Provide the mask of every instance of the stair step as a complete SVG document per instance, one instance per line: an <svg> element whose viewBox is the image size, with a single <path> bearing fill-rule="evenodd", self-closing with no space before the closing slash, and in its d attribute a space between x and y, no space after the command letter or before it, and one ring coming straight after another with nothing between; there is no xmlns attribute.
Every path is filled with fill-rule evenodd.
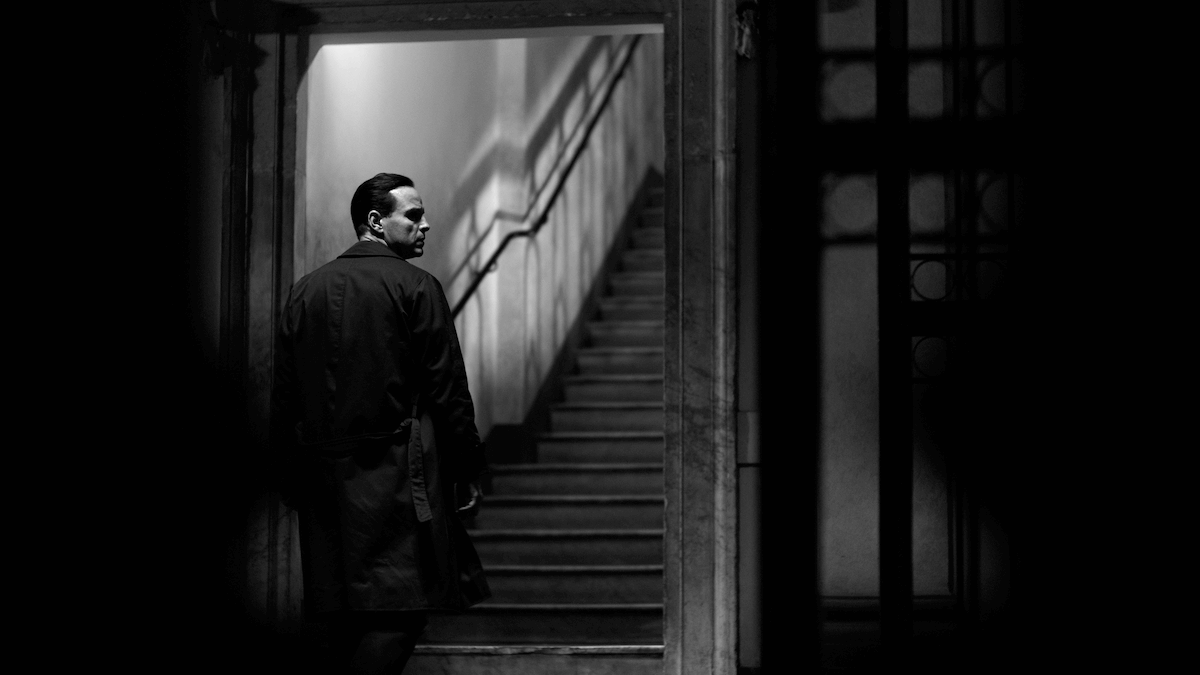
<svg viewBox="0 0 1200 675"><path fill-rule="evenodd" d="M663 377L658 375L634 374L632 375L573 375L564 378L564 397L567 402L597 401L654 401L661 402L663 398Z"/></svg>
<svg viewBox="0 0 1200 675"><path fill-rule="evenodd" d="M556 530L534 529L469 530L469 536L486 570L494 565L517 564L662 564L663 531L659 529L560 529Z"/></svg>
<svg viewBox="0 0 1200 675"><path fill-rule="evenodd" d="M661 600L663 593L662 565L568 565L522 564L518 565L493 565L485 569L493 601L501 603L652 603Z"/></svg>
<svg viewBox="0 0 1200 675"><path fill-rule="evenodd" d="M656 206L647 206L642 209L639 214L639 227L663 227L664 223L665 209L662 205Z"/></svg>
<svg viewBox="0 0 1200 675"><path fill-rule="evenodd" d="M560 675L564 673L573 673L589 675L661 675L663 667L662 647L658 645L467 645L418 644L404 671L405 675L496 675L500 673L519 673L523 675Z"/></svg>
<svg viewBox="0 0 1200 675"><path fill-rule="evenodd" d="M460 613L431 612L424 638L425 643L458 644L473 644L483 642L490 644L555 643L570 644L662 644L662 605L650 603L640 604L507 604L488 601Z"/></svg>
<svg viewBox="0 0 1200 675"><path fill-rule="evenodd" d="M648 374L663 374L664 352L663 347L588 347L577 350L577 364L581 374L633 374L637 373Z"/></svg>
<svg viewBox="0 0 1200 675"><path fill-rule="evenodd" d="M609 287L613 295L620 296L657 296L663 294L665 286L663 272L649 271L614 272L609 278Z"/></svg>
<svg viewBox="0 0 1200 675"><path fill-rule="evenodd" d="M664 322L661 318L657 320L631 320L619 321L614 320L592 321L587 323L587 333L592 346L644 346L659 347L663 345L664 337Z"/></svg>
<svg viewBox="0 0 1200 675"><path fill-rule="evenodd" d="M622 268L626 271L665 271L665 251L661 249L631 249L624 252L621 257Z"/></svg>
<svg viewBox="0 0 1200 675"><path fill-rule="evenodd" d="M604 463L598 464L566 463L542 464L529 464L493 465L490 478L492 495L525 494L661 494L663 489L662 463Z"/></svg>
<svg viewBox="0 0 1200 675"><path fill-rule="evenodd" d="M662 431L664 422L664 408L662 402L643 401L639 402L590 402L571 402L552 404L550 411L552 428L556 431Z"/></svg>
<svg viewBox="0 0 1200 675"><path fill-rule="evenodd" d="M665 197L665 190L662 186L648 189L646 207L661 207L664 205Z"/></svg>
<svg viewBox="0 0 1200 675"><path fill-rule="evenodd" d="M663 497L659 495L497 495L486 498L474 520L474 527L480 529L506 529L523 528L546 529L614 528L623 527L645 529L662 527L663 511Z"/></svg>
<svg viewBox="0 0 1200 675"><path fill-rule="evenodd" d="M665 246L665 228L659 227L636 227L631 231L632 246L636 249L663 249Z"/></svg>
<svg viewBox="0 0 1200 675"><path fill-rule="evenodd" d="M644 432L559 432L540 435L537 440L537 455L540 462L662 462L664 447L664 438L661 432Z"/></svg>
<svg viewBox="0 0 1200 675"><path fill-rule="evenodd" d="M600 299L600 306L598 318L604 320L663 320L665 313L664 298L654 296L630 296L624 297L608 296Z"/></svg>

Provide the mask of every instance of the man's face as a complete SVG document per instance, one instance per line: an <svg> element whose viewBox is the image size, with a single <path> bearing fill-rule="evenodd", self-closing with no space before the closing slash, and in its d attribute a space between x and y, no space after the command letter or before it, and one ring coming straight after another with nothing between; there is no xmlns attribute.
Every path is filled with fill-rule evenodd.
<svg viewBox="0 0 1200 675"><path fill-rule="evenodd" d="M426 233L431 227L426 220L422 200L415 188L404 186L390 192L397 202L391 214L382 217L379 222L383 230L382 237L389 247L403 258L407 259L422 256Z"/></svg>

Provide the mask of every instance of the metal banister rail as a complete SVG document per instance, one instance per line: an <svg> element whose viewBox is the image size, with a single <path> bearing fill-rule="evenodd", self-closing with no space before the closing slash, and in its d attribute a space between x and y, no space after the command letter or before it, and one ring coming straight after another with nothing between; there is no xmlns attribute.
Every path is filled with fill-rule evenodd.
<svg viewBox="0 0 1200 675"><path fill-rule="evenodd" d="M599 105L588 122L583 135L565 168L560 172L558 181L550 197L531 226L527 228L510 232L504 237L500 244L472 280L463 294L452 309L452 318L456 318L487 275L494 269L499 257L511 241L518 238L535 236L548 219L549 214L563 190L566 182L577 162L586 148L591 135L600 118L606 110L617 85L625 75L642 35L634 35L627 51L609 84ZM529 209L536 207L537 197Z"/></svg>

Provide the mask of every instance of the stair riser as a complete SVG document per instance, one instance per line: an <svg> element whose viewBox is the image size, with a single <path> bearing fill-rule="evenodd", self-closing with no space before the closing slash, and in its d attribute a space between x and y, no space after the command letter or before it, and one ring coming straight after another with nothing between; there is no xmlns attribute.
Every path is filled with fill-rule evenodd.
<svg viewBox="0 0 1200 675"><path fill-rule="evenodd" d="M598 574L521 574L517 575L488 573L487 578L492 594L492 602L514 603L657 603L663 600L663 584L662 573Z"/></svg>
<svg viewBox="0 0 1200 675"><path fill-rule="evenodd" d="M538 441L537 458L539 462L659 462L663 461L664 444L660 438L653 440L570 440Z"/></svg>
<svg viewBox="0 0 1200 675"><path fill-rule="evenodd" d="M491 476L492 494L501 495L534 494L541 495L600 494L661 494L663 490L663 480L662 471L634 471L602 472L544 472L513 474L495 474Z"/></svg>
<svg viewBox="0 0 1200 675"><path fill-rule="evenodd" d="M622 256L622 268L626 271L661 271L665 270L665 256L656 251L654 255L647 255L645 251L634 253L627 253Z"/></svg>
<svg viewBox="0 0 1200 675"><path fill-rule="evenodd" d="M551 425L554 431L663 431L664 415L662 407L648 409L605 409L583 410L551 410Z"/></svg>
<svg viewBox="0 0 1200 675"><path fill-rule="evenodd" d="M451 615L431 615L422 641L428 643L459 644L662 644L662 612L627 611L623 612L576 610L549 614L519 611L505 612L467 612Z"/></svg>
<svg viewBox="0 0 1200 675"><path fill-rule="evenodd" d="M586 538L551 539L515 539L493 540L473 537L472 541L485 569L490 565L519 564L662 564L662 538L622 537L592 537Z"/></svg>
<svg viewBox="0 0 1200 675"><path fill-rule="evenodd" d="M639 214L639 227L662 228L664 225L665 212L661 209L648 209Z"/></svg>
<svg viewBox="0 0 1200 675"><path fill-rule="evenodd" d="M475 520L474 526L479 529L505 529L520 528L543 529L661 528L663 524L663 507L659 504L568 504L502 505L488 504L486 498Z"/></svg>
<svg viewBox="0 0 1200 675"><path fill-rule="evenodd" d="M612 383L596 383L567 384L564 389L566 402L606 402L637 401L662 402L664 391L662 382Z"/></svg>
<svg viewBox="0 0 1200 675"><path fill-rule="evenodd" d="M646 227L639 227L633 229L631 236L633 247L637 249L660 249L664 248L665 239L664 235L666 231L662 228Z"/></svg>
<svg viewBox="0 0 1200 675"><path fill-rule="evenodd" d="M638 326L630 327L611 325L600 323L588 327L588 333L591 345L601 347L661 347L664 343L664 328L660 326Z"/></svg>
<svg viewBox="0 0 1200 675"><path fill-rule="evenodd" d="M592 354L580 352L577 357L577 363L581 374L661 374L663 370L663 357L662 353L648 354Z"/></svg>
<svg viewBox="0 0 1200 675"><path fill-rule="evenodd" d="M645 278L635 277L631 278L613 277L609 283L609 289L614 296L624 297L635 296L661 296L664 292L664 283L662 278Z"/></svg>
<svg viewBox="0 0 1200 675"><path fill-rule="evenodd" d="M446 655L417 653L412 656L404 670L405 675L497 675L507 673L526 675L560 675L567 673L578 675L661 675L664 663L660 657L646 656L607 655L597 656L534 654L502 655Z"/></svg>
<svg viewBox="0 0 1200 675"><path fill-rule="evenodd" d="M607 301L602 299L598 316L602 320L663 320L665 315L665 308L661 299L653 302L624 304L614 299Z"/></svg>

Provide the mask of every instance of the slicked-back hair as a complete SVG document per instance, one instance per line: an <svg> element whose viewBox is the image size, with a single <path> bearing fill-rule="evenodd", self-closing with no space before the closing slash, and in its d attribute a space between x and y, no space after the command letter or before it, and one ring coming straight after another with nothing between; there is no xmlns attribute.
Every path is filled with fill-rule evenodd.
<svg viewBox="0 0 1200 675"><path fill-rule="evenodd" d="M353 224L357 235L361 235L368 227L367 218L370 211L375 210L384 215L390 215L395 207L396 201L391 191L401 187L415 187L411 179L403 175L391 173L379 173L362 183L356 190L352 198L350 207Z"/></svg>

